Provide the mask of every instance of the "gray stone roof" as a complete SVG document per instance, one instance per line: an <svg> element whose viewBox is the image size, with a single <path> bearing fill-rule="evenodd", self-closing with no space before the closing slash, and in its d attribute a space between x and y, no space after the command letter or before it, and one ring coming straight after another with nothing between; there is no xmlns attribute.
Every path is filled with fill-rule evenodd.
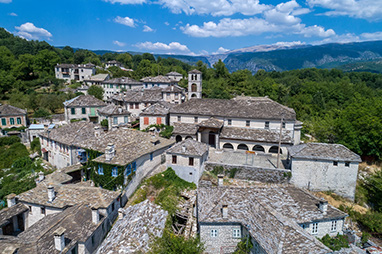
<svg viewBox="0 0 382 254"><path fill-rule="evenodd" d="M42 182L44 183L42 184L49 183L53 183L62 184L70 182L73 178L73 177L63 172L57 170L52 173L45 176L45 178Z"/></svg>
<svg viewBox="0 0 382 254"><path fill-rule="evenodd" d="M296 114L294 110L265 97L245 97L245 99L233 99L229 100L221 99L194 99L175 106L170 112L172 114L178 114L195 115L228 117L233 118L256 119L265 119L280 120L283 114L285 120L296 120Z"/></svg>
<svg viewBox="0 0 382 254"><path fill-rule="evenodd" d="M207 152L209 148L207 144L199 142L195 140L191 139L186 139L176 144L172 147L166 151L166 153L171 154L177 154L191 156L197 156L201 157L202 156Z"/></svg>
<svg viewBox="0 0 382 254"><path fill-rule="evenodd" d="M142 82L140 82L128 77L119 77L121 78L116 78L108 80L107 80L101 83L108 84L127 84L138 85L142 85Z"/></svg>
<svg viewBox="0 0 382 254"><path fill-rule="evenodd" d="M292 158L316 159L328 160L333 161L347 161L360 162L362 161L359 155L353 152L342 144L313 143L302 144L298 145L288 148L289 153Z"/></svg>
<svg viewBox="0 0 382 254"><path fill-rule="evenodd" d="M278 131L263 129L242 128L238 127L223 127L223 128L220 134L220 138L223 139L247 140L249 141L266 142L275 143L279 142L280 133ZM293 139L291 137L292 134L291 131L285 130L282 133L282 143L293 143Z"/></svg>
<svg viewBox="0 0 382 254"><path fill-rule="evenodd" d="M115 64L113 63L117 64L121 64L121 63L115 60L110 60L112 61L107 61L108 64Z"/></svg>
<svg viewBox="0 0 382 254"><path fill-rule="evenodd" d="M110 104L105 107L98 109L98 113L101 115L111 116L116 115L130 115L131 113L129 112L121 106L117 106L113 104Z"/></svg>
<svg viewBox="0 0 382 254"><path fill-rule="evenodd" d="M170 113L169 112L169 111L172 106L171 104L163 101L158 102L144 109L140 114L140 116L165 116Z"/></svg>
<svg viewBox="0 0 382 254"><path fill-rule="evenodd" d="M119 209L124 214L124 218L118 220L113 227L106 238L98 249L97 254L126 253L146 252L150 249L149 246L154 237L161 237L163 232L168 214L168 212L162 209L157 205L156 205L146 200L136 205L123 209Z"/></svg>
<svg viewBox="0 0 382 254"><path fill-rule="evenodd" d="M175 92L180 93L184 92L185 89L177 85L171 85L162 89L162 92L173 92L173 93Z"/></svg>
<svg viewBox="0 0 382 254"><path fill-rule="evenodd" d="M109 74L101 73L102 74L97 74L92 76L87 79L83 80L86 81L104 81L107 77L108 79Z"/></svg>
<svg viewBox="0 0 382 254"><path fill-rule="evenodd" d="M79 65L73 64L57 64L56 67L67 68L94 68L95 66L94 64L88 63L86 64L77 64Z"/></svg>
<svg viewBox="0 0 382 254"><path fill-rule="evenodd" d="M105 104L102 100L100 100L91 95L81 95L69 100L65 101L64 104L65 107L102 107L106 106L106 102Z"/></svg>
<svg viewBox="0 0 382 254"><path fill-rule="evenodd" d="M163 100L162 93L162 89L158 87L153 87L155 88L145 89L141 90L143 91L130 90L126 91L122 97L123 98L121 98L117 96L115 100L121 100L121 99L126 102L139 103L143 102L144 103L151 103L158 102Z"/></svg>
<svg viewBox="0 0 382 254"><path fill-rule="evenodd" d="M261 246L268 253L329 253L330 250L302 228L299 224L301 223L317 221L327 221L333 219L342 219L348 215L329 205L326 215L318 209L319 199L302 190L292 186L272 185L268 185L262 184L246 186L227 186L215 187L201 183L198 190L198 223L225 223L229 222L240 223L248 229L250 234ZM223 205L228 205L228 217L223 219L221 210Z"/></svg>
<svg viewBox="0 0 382 254"><path fill-rule="evenodd" d="M145 83L175 83L173 82L177 83L178 82L166 76L158 75L160 76L150 77L145 77L140 80L141 81Z"/></svg>
<svg viewBox="0 0 382 254"><path fill-rule="evenodd" d="M48 215L17 236L18 237L11 237L0 239L0 249L4 249L8 248L9 250L18 248L18 254L36 254L47 253L52 254L67 253L72 247L81 242L86 242L105 219L102 215L99 224L92 223L92 212L89 207L82 205L80 206L75 206L67 209L59 213ZM55 249L54 235L57 230L64 231L65 241L65 249L61 252Z"/></svg>
<svg viewBox="0 0 382 254"><path fill-rule="evenodd" d="M190 71L187 73L194 74L202 74L202 72L196 69L194 69Z"/></svg>
<svg viewBox="0 0 382 254"><path fill-rule="evenodd" d="M21 109L7 104L3 104L2 106L0 103L0 116L23 116L27 114L26 110Z"/></svg>
<svg viewBox="0 0 382 254"><path fill-rule="evenodd" d="M208 119L203 121L196 125L199 127L205 127L216 128L220 129L224 124L224 122L217 119L213 117L212 117Z"/></svg>
<svg viewBox="0 0 382 254"><path fill-rule="evenodd" d="M48 138L57 142L67 145L72 145L75 143L79 143L83 142L88 139L95 137L94 129L96 125L90 122L80 121L81 122L76 122L65 125L59 128L55 128L38 134L42 137Z"/></svg>
<svg viewBox="0 0 382 254"><path fill-rule="evenodd" d="M26 206L20 203L17 204L10 207L5 208L1 210L0 211L0 227L1 227L7 224L11 223L11 221L12 217L17 216L15 215L21 214L29 210Z"/></svg>
<svg viewBox="0 0 382 254"><path fill-rule="evenodd" d="M166 76L183 76L183 75L175 71L174 71L167 73Z"/></svg>
<svg viewBox="0 0 382 254"><path fill-rule="evenodd" d="M18 195L19 202L24 203L29 203L58 208L62 209L80 204L84 204L92 207L107 208L115 199L119 197L120 193L103 189L96 187L83 186L74 184L66 184L50 183L46 182L46 184L39 184L34 188ZM53 201L49 202L47 185L50 185L54 187L55 197Z"/></svg>
<svg viewBox="0 0 382 254"><path fill-rule="evenodd" d="M173 123L174 128L173 130L173 134L179 134L192 135L196 135L198 128L196 124L182 123Z"/></svg>

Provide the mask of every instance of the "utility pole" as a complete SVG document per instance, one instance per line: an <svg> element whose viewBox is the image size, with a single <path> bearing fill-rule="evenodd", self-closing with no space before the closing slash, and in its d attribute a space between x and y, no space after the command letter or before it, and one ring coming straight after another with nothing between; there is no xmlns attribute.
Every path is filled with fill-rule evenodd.
<svg viewBox="0 0 382 254"><path fill-rule="evenodd" d="M277 167L279 170L280 156L281 143L282 137L282 130L284 118L284 114L283 113L281 118L280 125L280 129L279 142L278 146L277 161Z"/></svg>

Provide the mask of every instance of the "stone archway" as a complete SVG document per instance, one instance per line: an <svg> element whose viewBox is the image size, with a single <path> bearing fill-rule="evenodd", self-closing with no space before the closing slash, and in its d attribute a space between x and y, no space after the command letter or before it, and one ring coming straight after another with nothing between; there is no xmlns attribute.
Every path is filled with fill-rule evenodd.
<svg viewBox="0 0 382 254"><path fill-rule="evenodd" d="M192 94L191 97L192 98L196 98L198 96L196 94Z"/></svg>
<svg viewBox="0 0 382 254"><path fill-rule="evenodd" d="M232 144L230 143L226 143L223 145L223 149L232 149L233 151L234 148Z"/></svg>
<svg viewBox="0 0 382 254"><path fill-rule="evenodd" d="M197 92L197 86L194 82L191 86L191 92Z"/></svg>
<svg viewBox="0 0 382 254"><path fill-rule="evenodd" d="M259 145L255 145L252 149L254 151L265 152L265 150L263 146Z"/></svg>
<svg viewBox="0 0 382 254"><path fill-rule="evenodd" d="M239 144L237 148L239 150L247 150L248 152L249 149L247 145L243 144Z"/></svg>
<svg viewBox="0 0 382 254"><path fill-rule="evenodd" d="M278 146L272 146L271 148L270 146L269 153L276 153L277 155L278 151ZM282 150L280 147L280 154L282 154Z"/></svg>
<svg viewBox="0 0 382 254"><path fill-rule="evenodd" d="M179 135L176 136L176 141L177 143L182 141L182 137Z"/></svg>
<svg viewBox="0 0 382 254"><path fill-rule="evenodd" d="M185 140L186 139L194 139L190 136L186 136Z"/></svg>

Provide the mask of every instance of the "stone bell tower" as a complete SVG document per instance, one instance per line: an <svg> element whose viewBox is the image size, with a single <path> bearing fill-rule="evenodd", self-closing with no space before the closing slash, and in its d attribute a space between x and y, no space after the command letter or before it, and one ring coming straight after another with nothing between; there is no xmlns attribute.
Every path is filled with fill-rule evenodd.
<svg viewBox="0 0 382 254"><path fill-rule="evenodd" d="M195 69L189 72L188 73L188 99L197 98L202 98L202 72L198 70Z"/></svg>

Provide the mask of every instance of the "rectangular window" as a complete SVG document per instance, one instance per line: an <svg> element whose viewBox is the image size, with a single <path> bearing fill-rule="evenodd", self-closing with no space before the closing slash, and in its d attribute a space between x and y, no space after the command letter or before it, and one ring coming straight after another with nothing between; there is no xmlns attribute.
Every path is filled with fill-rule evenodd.
<svg viewBox="0 0 382 254"><path fill-rule="evenodd" d="M17 119L17 124L21 124L21 118L19 116Z"/></svg>
<svg viewBox="0 0 382 254"><path fill-rule="evenodd" d="M94 234L91 238L92 246L93 244L94 246L95 242Z"/></svg>
<svg viewBox="0 0 382 254"><path fill-rule="evenodd" d="M350 167L350 162L345 162L345 167Z"/></svg>
<svg viewBox="0 0 382 254"><path fill-rule="evenodd" d="M312 226L312 234L317 234L318 232L318 223L313 223Z"/></svg>
<svg viewBox="0 0 382 254"><path fill-rule="evenodd" d="M134 109L134 104L132 103L129 104L130 109Z"/></svg>
<svg viewBox="0 0 382 254"><path fill-rule="evenodd" d="M139 109L139 103L135 103L135 109Z"/></svg>
<svg viewBox="0 0 382 254"><path fill-rule="evenodd" d="M282 122L282 128L285 129L286 125L286 123L284 122Z"/></svg>
<svg viewBox="0 0 382 254"><path fill-rule="evenodd" d="M41 207L40 210L41 210L41 214L45 214L44 215L46 214L45 207Z"/></svg>
<svg viewBox="0 0 382 254"><path fill-rule="evenodd" d="M210 233L211 237L217 237L218 235L218 230L216 229L212 229L211 231L211 235Z"/></svg>
<svg viewBox="0 0 382 254"><path fill-rule="evenodd" d="M131 164L130 164L128 165L127 166L125 171L125 175L127 176L131 174Z"/></svg>
<svg viewBox="0 0 382 254"><path fill-rule="evenodd" d="M233 237L236 238L241 238L241 230L239 229L233 229Z"/></svg>
<svg viewBox="0 0 382 254"><path fill-rule="evenodd" d="M137 168L137 167L135 160L132 164L133 173L134 172L135 172Z"/></svg>
<svg viewBox="0 0 382 254"><path fill-rule="evenodd" d="M178 156L174 155L172 157L172 164L177 164L177 157Z"/></svg>
<svg viewBox="0 0 382 254"><path fill-rule="evenodd" d="M189 166L194 166L194 158L193 157L189 157Z"/></svg>
<svg viewBox="0 0 382 254"><path fill-rule="evenodd" d="M250 120L246 120L246 127L250 127Z"/></svg>
<svg viewBox="0 0 382 254"><path fill-rule="evenodd" d="M194 117L194 122L197 123L198 123L198 117Z"/></svg>
<svg viewBox="0 0 382 254"><path fill-rule="evenodd" d="M102 165L98 165L98 174L100 175L104 175L103 168L103 166Z"/></svg>
<svg viewBox="0 0 382 254"><path fill-rule="evenodd" d="M128 123L128 117L126 115L124 118L124 123Z"/></svg>
<svg viewBox="0 0 382 254"><path fill-rule="evenodd" d="M231 126L232 124L232 119L228 119L228 125Z"/></svg>
<svg viewBox="0 0 382 254"><path fill-rule="evenodd" d="M332 221L331 226L331 231L336 231L337 227L337 221Z"/></svg>
<svg viewBox="0 0 382 254"><path fill-rule="evenodd" d="M32 206L28 206L29 208L29 214L32 214Z"/></svg>
<svg viewBox="0 0 382 254"><path fill-rule="evenodd" d="M177 116L177 121L180 122L181 122L181 116Z"/></svg>
<svg viewBox="0 0 382 254"><path fill-rule="evenodd" d="M161 125L162 123L162 118L161 117L157 117L156 119L156 123L157 125Z"/></svg>
<svg viewBox="0 0 382 254"><path fill-rule="evenodd" d="M150 161L154 160L153 159L153 153L150 153Z"/></svg>
<svg viewBox="0 0 382 254"><path fill-rule="evenodd" d="M1 121L2 125L5 126L6 124L6 118L2 118Z"/></svg>
<svg viewBox="0 0 382 254"><path fill-rule="evenodd" d="M269 129L269 121L266 121L265 124L265 129Z"/></svg>
<svg viewBox="0 0 382 254"><path fill-rule="evenodd" d="M14 125L15 121L14 123L14 118L10 118L10 125Z"/></svg>
<svg viewBox="0 0 382 254"><path fill-rule="evenodd" d="M144 125L149 125L149 118L148 117L144 117Z"/></svg>
<svg viewBox="0 0 382 254"><path fill-rule="evenodd" d="M86 108L82 108L81 111L82 109L82 114L86 114Z"/></svg>
<svg viewBox="0 0 382 254"><path fill-rule="evenodd" d="M113 86L114 85L110 84L110 88L113 88Z"/></svg>
<svg viewBox="0 0 382 254"><path fill-rule="evenodd" d="M338 166L338 161L333 161L333 166Z"/></svg>
<svg viewBox="0 0 382 254"><path fill-rule="evenodd" d="M75 115L75 108L71 108L71 114L74 115Z"/></svg>
<svg viewBox="0 0 382 254"><path fill-rule="evenodd" d="M113 117L113 124L116 125L118 124L118 117Z"/></svg>
<svg viewBox="0 0 382 254"><path fill-rule="evenodd" d="M113 167L112 170L112 177L117 177L118 175L118 168L117 167Z"/></svg>

